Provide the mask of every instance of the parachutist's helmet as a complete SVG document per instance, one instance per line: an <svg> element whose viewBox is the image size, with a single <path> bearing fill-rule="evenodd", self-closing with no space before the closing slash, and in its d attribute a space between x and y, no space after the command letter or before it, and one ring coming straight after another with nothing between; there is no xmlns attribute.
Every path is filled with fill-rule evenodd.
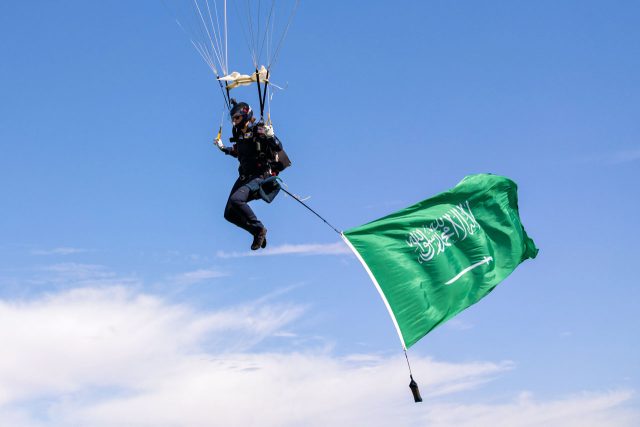
<svg viewBox="0 0 640 427"><path fill-rule="evenodd" d="M230 111L230 114L233 125L237 127L241 127L245 125L249 121L253 118L253 112L251 108L247 103L243 102L237 102L232 98L231 103L232 107Z"/></svg>

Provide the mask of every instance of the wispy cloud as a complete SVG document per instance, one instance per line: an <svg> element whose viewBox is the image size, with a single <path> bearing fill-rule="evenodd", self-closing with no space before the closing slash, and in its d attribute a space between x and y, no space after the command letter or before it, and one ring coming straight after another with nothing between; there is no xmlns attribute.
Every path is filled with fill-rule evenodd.
<svg viewBox="0 0 640 427"><path fill-rule="evenodd" d="M109 271L103 266L95 264L71 263L58 263L42 267L41 270L48 273L48 277L53 277L66 280L95 280L111 278L115 277L115 273Z"/></svg>
<svg viewBox="0 0 640 427"><path fill-rule="evenodd" d="M598 393L583 393L554 400L538 400L530 393L525 392L510 401L490 404L456 404L452 403L436 405L430 409L425 417L425 425L434 426L486 427L500 425L512 427L552 426L575 427L595 427L604 426L631 427L640 421L640 412L624 407L625 403L629 403L635 394L628 390L618 390Z"/></svg>
<svg viewBox="0 0 640 427"><path fill-rule="evenodd" d="M88 252L88 250L78 248L66 247L60 247L56 248L50 249L43 250L45 249L32 250L31 253L33 255L43 256L56 255L60 255L64 256L69 255Z"/></svg>
<svg viewBox="0 0 640 427"><path fill-rule="evenodd" d="M254 256L266 256L289 255L346 255L352 253L342 241L330 244L286 244L267 248L263 250L242 252L231 252L217 251L217 257L222 258L234 258Z"/></svg>
<svg viewBox="0 0 640 427"><path fill-rule="evenodd" d="M458 402L456 392L475 389L516 369L512 362L449 363L412 355L413 371L427 373L418 380L427 404L413 404L407 385L405 358L365 354L338 357L325 350L314 348L290 350L288 345L270 353L256 351L256 345L273 335L285 341L305 309L294 305L253 302L217 311L203 312L183 304L175 304L157 296L132 292L124 287L73 289L26 301L0 300L0 397L0 425L68 427L78 425L104 426L125 425L132 427L185 425L266 426L398 425L461 426L597 426L632 427L640 422L638 411L627 408L634 396L629 390L579 394L558 399L541 400L526 392L506 399L492 398L473 404Z"/></svg>
<svg viewBox="0 0 640 427"><path fill-rule="evenodd" d="M91 287L121 285L134 285L139 282L134 278L121 276L101 265L69 262L67 263L59 263L40 267L37 271L37 275L32 279L30 279L30 283L38 285L53 285L69 287Z"/></svg>
<svg viewBox="0 0 640 427"><path fill-rule="evenodd" d="M576 160L581 163L593 164L618 165L640 161L640 147L632 148L606 152L586 154L582 155L578 158Z"/></svg>
<svg viewBox="0 0 640 427"><path fill-rule="evenodd" d="M621 150L613 153L610 157L610 163L615 164L619 164L640 161L640 147L635 149L625 150Z"/></svg>
<svg viewBox="0 0 640 427"><path fill-rule="evenodd" d="M454 318L447 321L446 325L444 326L452 330L463 331L475 328L473 324L467 321L458 319L459 318Z"/></svg>
<svg viewBox="0 0 640 427"><path fill-rule="evenodd" d="M227 273L212 269L199 269L197 270L183 273L172 277L172 281L180 285L190 285L211 280L214 279L230 275Z"/></svg>

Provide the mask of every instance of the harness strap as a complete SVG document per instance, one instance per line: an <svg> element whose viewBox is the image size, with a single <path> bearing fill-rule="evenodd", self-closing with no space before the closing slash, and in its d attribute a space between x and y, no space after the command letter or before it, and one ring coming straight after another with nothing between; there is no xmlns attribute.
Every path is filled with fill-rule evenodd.
<svg viewBox="0 0 640 427"><path fill-rule="evenodd" d="M264 110L266 101L267 91L269 80L269 71L267 71L266 78L264 85L264 90L261 85L259 71L256 67L256 81L258 89L259 102L260 108L260 118L262 121L264 114Z"/></svg>
<svg viewBox="0 0 640 427"><path fill-rule="evenodd" d="M221 80L220 81L219 76L216 75L218 81L224 98L227 109L230 111L231 109L229 93L228 82L225 81L225 85L223 88Z"/></svg>

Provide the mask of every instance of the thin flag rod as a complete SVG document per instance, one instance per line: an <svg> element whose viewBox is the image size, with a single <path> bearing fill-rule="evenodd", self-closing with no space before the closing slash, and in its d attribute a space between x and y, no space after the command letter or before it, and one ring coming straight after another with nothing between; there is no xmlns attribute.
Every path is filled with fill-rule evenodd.
<svg viewBox="0 0 640 427"><path fill-rule="evenodd" d="M375 277L358 251L344 235L344 234L331 224L319 214L305 203L298 197L287 190L281 185L281 190L283 191L318 217L330 227L338 234L339 234L345 243L355 255L368 274L375 286L387 309L395 327L403 348L406 352L407 348L398 323L387 299Z"/></svg>
<svg viewBox="0 0 640 427"><path fill-rule="evenodd" d="M412 376L412 372L408 356L407 351L408 350L404 349L404 353L410 375L411 376Z"/></svg>
<svg viewBox="0 0 640 427"><path fill-rule="evenodd" d="M302 205L306 208L313 213L335 231L337 234L342 235L342 232L340 231L315 211L306 204L298 197L285 189L281 185L281 190L293 198Z"/></svg>

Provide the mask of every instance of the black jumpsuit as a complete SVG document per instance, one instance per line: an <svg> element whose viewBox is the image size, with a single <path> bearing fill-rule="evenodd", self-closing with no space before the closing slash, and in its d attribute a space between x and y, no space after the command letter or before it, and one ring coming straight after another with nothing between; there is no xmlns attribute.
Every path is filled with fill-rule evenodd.
<svg viewBox="0 0 640 427"><path fill-rule="evenodd" d="M278 152L282 147L278 139L273 137L267 137L258 132L258 125L248 127L246 132L233 128L233 147L224 149L225 154L238 158L239 164L239 176L232 188L225 208L224 215L225 219L248 232L254 236L261 231L264 227L248 204L249 201L255 199L260 184L270 173L269 159L271 158L270 153Z"/></svg>

